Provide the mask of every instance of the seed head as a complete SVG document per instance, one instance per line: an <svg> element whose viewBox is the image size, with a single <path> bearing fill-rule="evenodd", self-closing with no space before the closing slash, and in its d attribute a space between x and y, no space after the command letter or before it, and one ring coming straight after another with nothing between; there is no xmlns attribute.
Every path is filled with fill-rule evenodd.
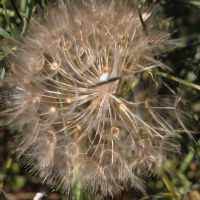
<svg viewBox="0 0 200 200"><path fill-rule="evenodd" d="M94 191L106 196L129 187L133 187L140 190L144 190L144 182L137 176L143 174L159 174L163 163L167 156L179 152L179 143L174 140L186 129L190 135L191 131L181 125L179 116L180 106L175 97L158 96L159 82L154 72L155 68L160 67L165 70L170 70L167 66L160 62L157 58L176 46L176 41L170 40L168 30L160 30L157 26L164 21L156 12L157 8L153 5L146 7L144 3L133 4L122 0L107 2L109 1L60 1L48 8L46 20L41 17L40 19L32 18L27 32L20 43L16 52L10 51L12 57L9 69L4 80L8 84L5 102L7 110L1 113L7 116L6 122L15 127L24 126L24 132L19 138L18 155L25 157L29 166L33 167L32 171L36 171L42 181L50 180L64 191L69 192L71 184L81 183L82 188L92 187Z"/></svg>

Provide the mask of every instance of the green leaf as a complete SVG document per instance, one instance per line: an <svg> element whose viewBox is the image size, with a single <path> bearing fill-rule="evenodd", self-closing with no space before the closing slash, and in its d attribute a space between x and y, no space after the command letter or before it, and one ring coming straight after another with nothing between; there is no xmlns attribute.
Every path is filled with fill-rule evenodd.
<svg viewBox="0 0 200 200"><path fill-rule="evenodd" d="M11 39L11 38L10 34L5 31L4 29L0 28L0 34L4 37L10 39Z"/></svg>

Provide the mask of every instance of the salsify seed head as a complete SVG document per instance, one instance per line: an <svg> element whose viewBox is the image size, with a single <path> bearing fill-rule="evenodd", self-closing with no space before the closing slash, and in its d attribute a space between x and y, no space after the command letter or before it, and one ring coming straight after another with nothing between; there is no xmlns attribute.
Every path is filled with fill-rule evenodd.
<svg viewBox="0 0 200 200"><path fill-rule="evenodd" d="M161 62L157 58L176 46L177 42L171 39L167 29L160 30L158 26L164 21L161 16L156 13L157 8L153 4L149 7L139 1L134 4L124 0L112 1L92 1L59 1L47 9L47 18L32 18L29 28L21 42L18 42L17 51L10 51L11 59L4 81L7 85L7 91L4 95L5 104L7 108L2 114L6 116L6 123L14 127L24 126L24 132L19 137L19 144L17 148L18 155L26 158L26 164L31 166L32 171L36 171L42 181L50 180L63 191L70 192L71 186L80 183L82 189L92 187L94 192L99 192L103 195L111 195L116 191L120 191L127 188L133 187L140 190L144 190L144 183L138 176L142 174L159 174L163 163L167 156L171 156L179 152L179 143L174 140L186 131L192 138L192 132L182 122L179 114L184 115L179 103L183 96L158 96L159 82L154 72L155 68L160 67L165 70L170 69Z"/></svg>

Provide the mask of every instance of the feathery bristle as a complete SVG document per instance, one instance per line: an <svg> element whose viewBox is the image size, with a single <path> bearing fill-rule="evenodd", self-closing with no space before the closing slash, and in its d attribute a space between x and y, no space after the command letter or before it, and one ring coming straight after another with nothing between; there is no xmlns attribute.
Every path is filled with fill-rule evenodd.
<svg viewBox="0 0 200 200"><path fill-rule="evenodd" d="M142 174L159 174L163 163L167 156L171 156L179 152L180 147L176 139L181 133L186 132L192 137L192 131L188 129L181 123L179 101L175 97L159 96L155 94L160 88L152 69L159 67L165 70L170 70L167 66L155 58L176 47L177 42L171 39L167 30L159 30L158 25L162 23L162 17L156 14L157 7L152 5L148 8L144 3L134 4L128 3L122 0L108 2L91 0L92 1L60 1L54 6L49 7L47 14L47 20L33 18L30 23L29 29L16 51L11 52L12 58L9 69L4 80L10 86L10 90L5 101L7 108L2 114L6 115L8 124L17 127L23 125L26 131L20 136L20 143L17 149L18 155L27 157L27 165L31 165L38 173L42 181L49 180L58 185L62 191L70 192L70 187L73 178L74 184L81 183L82 188L92 187L95 192L99 192L103 195L112 195L116 190L121 191L128 186L144 191L144 183L138 176Z"/></svg>

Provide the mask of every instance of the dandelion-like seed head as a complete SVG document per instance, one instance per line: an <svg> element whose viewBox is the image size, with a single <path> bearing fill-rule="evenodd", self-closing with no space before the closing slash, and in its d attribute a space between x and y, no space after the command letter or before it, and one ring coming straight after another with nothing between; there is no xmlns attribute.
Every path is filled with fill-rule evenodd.
<svg viewBox="0 0 200 200"><path fill-rule="evenodd" d="M5 102L8 109L3 113L7 115L7 123L11 123L17 127L21 125L25 127L24 133L20 136L20 142L17 150L19 156L24 156L28 161L28 165L32 166L39 174L42 181L50 180L64 191L69 192L72 179L74 184L81 183L82 188L92 187L94 191L106 196L129 187L133 187L140 190L144 190L144 182L137 176L143 174L158 174L166 157L178 152L179 144L174 140L185 129L172 125L174 120L181 122L177 117L179 112L176 97L165 103L165 97L160 97L156 94L159 88L153 69L159 67L168 70L169 68L155 58L175 47L176 41L170 40L168 30L159 30L158 25L163 22L160 16L155 15L156 9L153 5L146 7L143 3L133 4L120 0L118 1L84 1L76 3L75 1L58 1L57 5L50 7L47 13L47 19L32 19L28 30L19 46L17 51L11 51L12 59L9 63L15 67L10 67L4 80L10 85L9 100Z"/></svg>

